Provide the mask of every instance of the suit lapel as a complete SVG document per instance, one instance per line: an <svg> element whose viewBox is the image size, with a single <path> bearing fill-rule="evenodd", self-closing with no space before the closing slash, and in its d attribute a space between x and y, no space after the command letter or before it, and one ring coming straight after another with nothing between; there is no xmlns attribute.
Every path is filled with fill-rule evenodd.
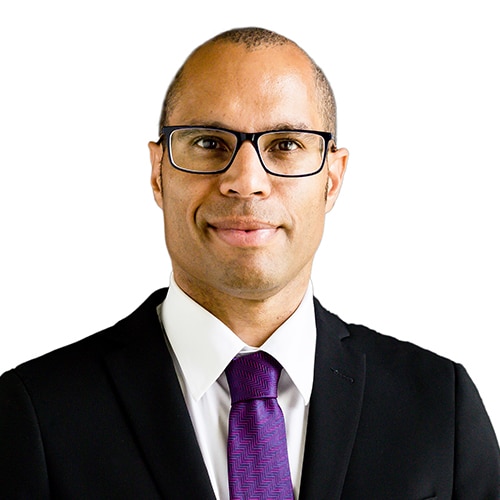
<svg viewBox="0 0 500 500"><path fill-rule="evenodd" d="M326 311L316 302L317 343L316 350L314 382L309 413L300 497L304 499L340 499L341 493L356 434L362 406L365 378L365 355L350 349L348 345L349 332L344 324L335 316Z"/></svg>
<svg viewBox="0 0 500 500"><path fill-rule="evenodd" d="M128 331L121 333L127 340L123 346L109 355L107 361L107 366L124 409L125 414L151 473L163 498L181 497L186 498L215 498L178 381L172 361L166 345L156 311L156 306L164 299L156 298L147 302L130 317L123 321L121 326Z"/></svg>

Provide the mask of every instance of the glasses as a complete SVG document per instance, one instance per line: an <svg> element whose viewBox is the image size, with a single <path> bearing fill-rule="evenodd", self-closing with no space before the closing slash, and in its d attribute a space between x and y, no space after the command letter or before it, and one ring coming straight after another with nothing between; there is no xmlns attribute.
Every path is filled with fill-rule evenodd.
<svg viewBox="0 0 500 500"><path fill-rule="evenodd" d="M239 132L226 129L200 126L164 126L162 132L159 143L163 140L167 146L170 163L175 168L182 171L197 174L216 174L225 172L229 169L243 142L250 141L255 149L265 171L272 175L284 177L302 177L314 175L321 171L325 162L328 142L333 141L332 151L337 151L331 132L304 130L277 130L254 133Z"/></svg>

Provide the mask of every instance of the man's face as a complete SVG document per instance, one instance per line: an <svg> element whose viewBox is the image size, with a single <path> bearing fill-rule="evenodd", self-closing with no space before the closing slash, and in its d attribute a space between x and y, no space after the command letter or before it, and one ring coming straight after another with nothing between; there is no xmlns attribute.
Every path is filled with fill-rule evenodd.
<svg viewBox="0 0 500 500"><path fill-rule="evenodd" d="M199 175L179 171L173 168L160 146L150 142L151 158L153 168L152 183L156 201L163 210L166 241L177 283L196 300L216 294L262 301L281 291L294 292L307 287L314 255L322 237L325 215L332 207L338 194L347 158L346 150L329 153L324 169L317 175L300 178L284 178L271 175L265 172L251 143L244 142L229 170L221 174ZM286 127L302 129L325 130L325 124L317 100L314 77L309 63L304 55L292 45L248 51L240 45L219 43L206 46L192 58L185 68L179 98L169 119L169 125L206 125L247 132L256 132Z"/></svg>

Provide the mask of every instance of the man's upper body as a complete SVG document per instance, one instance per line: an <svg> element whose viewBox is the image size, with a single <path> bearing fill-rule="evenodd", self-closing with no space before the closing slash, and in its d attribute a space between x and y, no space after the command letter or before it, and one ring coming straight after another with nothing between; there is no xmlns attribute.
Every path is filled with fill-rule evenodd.
<svg viewBox="0 0 500 500"><path fill-rule="evenodd" d="M0 380L2 454L0 458L2 499L157 499L161 498L186 499L228 498L227 485L221 485L219 474L225 474L225 460L218 458L217 442L212 450L200 446L199 427L196 431L190 418L197 404L203 413L209 404L206 393L198 402L186 401L176 370L177 359L171 357L157 309L165 299L165 289L153 294L137 311L111 328L5 373ZM362 499L498 499L500 455L493 430L474 385L462 367L418 347L376 333L361 326L346 324L314 302L314 310L317 329L313 386L309 403L299 499ZM212 430L212 434L227 434L227 421ZM218 389L216 380L209 387Z"/></svg>
<svg viewBox="0 0 500 500"><path fill-rule="evenodd" d="M2 470L6 471L4 489L11 498L227 498L226 463L223 450L230 402L223 367L235 355L262 348L283 364L278 397L284 408L293 490L303 498L497 498L499 485L499 448L479 396L463 368L426 351L343 322L313 301L309 288L312 263L323 233L325 216L337 200L349 153L335 144L336 116L334 95L323 73L302 49L284 37L262 29L240 29L221 34L195 50L178 73L166 95L160 123L160 141L149 143L154 197L163 212L165 237L175 279L170 297L160 290L132 315L104 332L24 365L2 377L1 395ZM202 330L186 340L190 320ZM302 368L296 359L305 356Z"/></svg>

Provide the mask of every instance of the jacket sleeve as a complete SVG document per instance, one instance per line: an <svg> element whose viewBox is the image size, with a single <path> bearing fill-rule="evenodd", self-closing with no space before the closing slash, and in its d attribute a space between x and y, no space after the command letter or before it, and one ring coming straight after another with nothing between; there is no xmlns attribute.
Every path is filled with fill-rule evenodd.
<svg viewBox="0 0 500 500"><path fill-rule="evenodd" d="M36 414L29 395L23 383L13 369L0 377L0 497L11 500L30 499L46 499L50 498L48 483L48 478L43 445Z"/></svg>
<svg viewBox="0 0 500 500"><path fill-rule="evenodd" d="M461 365L456 365L456 393L455 454L454 500L462 500L478 499L485 500L500 500L500 453L497 440L492 426L476 387L465 370Z"/></svg>

